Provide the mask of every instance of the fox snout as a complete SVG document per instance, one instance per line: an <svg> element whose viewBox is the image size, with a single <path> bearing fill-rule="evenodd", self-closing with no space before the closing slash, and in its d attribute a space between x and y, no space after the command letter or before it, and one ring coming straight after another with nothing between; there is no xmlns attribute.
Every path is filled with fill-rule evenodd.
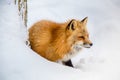
<svg viewBox="0 0 120 80"><path fill-rule="evenodd" d="M83 45L85 48L89 48L94 44L92 43L83 43Z"/></svg>

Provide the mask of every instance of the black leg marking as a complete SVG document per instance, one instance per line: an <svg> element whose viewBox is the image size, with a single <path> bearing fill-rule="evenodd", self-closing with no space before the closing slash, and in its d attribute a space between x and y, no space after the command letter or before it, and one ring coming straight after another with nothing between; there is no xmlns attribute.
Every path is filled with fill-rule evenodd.
<svg viewBox="0 0 120 80"><path fill-rule="evenodd" d="M63 63L68 66L73 67L74 67L71 60L67 60L69 61L63 62Z"/></svg>

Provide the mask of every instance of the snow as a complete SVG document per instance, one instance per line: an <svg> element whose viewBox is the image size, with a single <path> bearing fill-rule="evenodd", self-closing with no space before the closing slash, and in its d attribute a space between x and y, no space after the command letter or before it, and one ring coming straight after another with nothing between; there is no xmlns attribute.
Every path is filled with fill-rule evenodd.
<svg viewBox="0 0 120 80"><path fill-rule="evenodd" d="M18 15L17 9L13 2L9 0L1 0L0 3L1 7L0 8L1 11L0 16L0 33L1 31L0 38L0 80L120 80L120 47L120 29L119 24L120 18L119 13L120 15L120 1L118 0L90 0L92 1L86 0L63 0L65 1L57 0L51 0L53 1L47 0L29 0L28 3L28 28L35 22L42 19L47 19L52 20L58 22L64 22L68 20L73 18L77 19L81 19L87 16L88 16L89 19L88 24L88 29L90 33L91 40L93 41L94 45L92 48L88 49L84 49L79 55L72 59L74 64L76 68L72 68L59 64L52 62L49 61L43 58L30 49L25 43L25 42L27 38L27 32L25 27L22 23L20 18Z"/></svg>

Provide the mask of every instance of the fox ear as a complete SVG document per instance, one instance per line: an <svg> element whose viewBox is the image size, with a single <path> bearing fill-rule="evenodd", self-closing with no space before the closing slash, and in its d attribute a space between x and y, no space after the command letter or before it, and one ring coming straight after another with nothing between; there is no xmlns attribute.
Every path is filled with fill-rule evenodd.
<svg viewBox="0 0 120 80"><path fill-rule="evenodd" d="M76 20L72 19L68 24L67 26L67 30L75 30L75 22L74 21Z"/></svg>
<svg viewBox="0 0 120 80"><path fill-rule="evenodd" d="M88 18L89 17L85 17L81 22L85 25L87 24Z"/></svg>

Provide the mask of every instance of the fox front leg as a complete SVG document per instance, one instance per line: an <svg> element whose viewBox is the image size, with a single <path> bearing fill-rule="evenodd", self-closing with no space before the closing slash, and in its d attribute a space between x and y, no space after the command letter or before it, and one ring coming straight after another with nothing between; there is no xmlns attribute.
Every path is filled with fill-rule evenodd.
<svg viewBox="0 0 120 80"><path fill-rule="evenodd" d="M71 59L62 63L67 66L74 67L72 63Z"/></svg>

